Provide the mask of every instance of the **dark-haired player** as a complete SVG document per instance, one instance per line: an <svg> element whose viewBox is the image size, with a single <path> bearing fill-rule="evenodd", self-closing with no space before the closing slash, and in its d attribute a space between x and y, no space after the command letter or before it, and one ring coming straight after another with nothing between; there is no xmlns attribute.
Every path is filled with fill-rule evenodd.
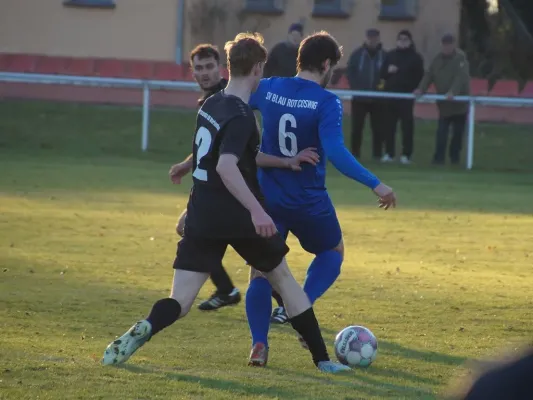
<svg viewBox="0 0 533 400"><path fill-rule="evenodd" d="M304 165L302 171L297 174L278 169L259 169L259 182L265 197L265 206L275 222L280 235L286 237L289 231L295 235L304 249L315 256L308 270L303 289L312 303L326 292L340 274L344 250L341 229L334 207L326 189L325 180L327 158L344 175L368 187L379 197L380 206L386 209L395 206L395 193L359 163L344 146L342 125L343 113L342 103L337 96L324 89L331 78L333 69L343 55L340 47L334 38L326 32L320 32L303 39L298 52L298 73L296 77L263 79L249 101L251 108L261 111L263 123L261 151L267 154L283 157L293 157L301 148L314 147L320 155L320 161L316 166ZM246 296L246 309L252 337L251 365L265 366L268 355L268 334L271 309L272 286L262 273L253 274ZM271 318L287 317L284 306L275 310ZM306 341L299 338L304 346Z"/></svg>
<svg viewBox="0 0 533 400"><path fill-rule="evenodd" d="M124 362L147 341L159 332L187 314L199 291L213 270L220 267L221 261L228 246L232 246L246 261L265 276L281 295L285 302L292 325L309 346L315 364L320 371L333 373L350 369L346 366L330 361L313 309L306 294L294 278L288 268L285 257L289 250L284 239L276 230L276 226L261 204L262 198L257 177L256 157L258 156L260 139L253 111L247 104L251 94L259 84L267 54L260 34L238 34L234 40L227 43L226 48L230 77L227 88L207 99L198 113L196 131L193 144L193 185L188 204L184 238L180 240L174 264L175 272L170 297L156 302L147 318L136 323L122 336L108 345L102 360L104 365L120 364ZM287 167L287 159L263 154L264 163L278 168Z"/></svg>
<svg viewBox="0 0 533 400"><path fill-rule="evenodd" d="M206 99L225 88L228 81L221 76L220 65L220 54L217 47L211 44L200 44L193 49L190 54L190 62L194 78L202 90L202 95L198 100L198 106L201 107ZM235 287L230 277L222 265L214 271L210 277L217 290L210 297L199 305L199 309L205 311L214 310L226 306L238 304L241 300L241 295L239 289ZM187 172L190 168L191 155L184 162L174 165L171 169L170 174L176 184L181 182L182 173ZM186 216L186 209L180 216L176 228L178 235L183 236Z"/></svg>
<svg viewBox="0 0 533 400"><path fill-rule="evenodd" d="M203 91L202 95L198 100L198 106L202 106L206 99L216 93L225 88L227 84L227 80L221 76L220 63L220 54L217 47L209 43L196 46L190 53L190 62L193 75L198 84Z"/></svg>

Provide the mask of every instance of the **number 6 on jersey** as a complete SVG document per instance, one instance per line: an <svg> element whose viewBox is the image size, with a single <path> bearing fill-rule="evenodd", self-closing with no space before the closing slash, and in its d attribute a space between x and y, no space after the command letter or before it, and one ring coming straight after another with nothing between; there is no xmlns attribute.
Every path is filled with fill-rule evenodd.
<svg viewBox="0 0 533 400"><path fill-rule="evenodd" d="M204 127L200 127L197 132L195 138L195 143L197 147L196 152L196 167L192 175L197 179L203 181L208 181L207 171L199 167L200 163L202 159L209 151L211 145L212 139L210 131Z"/></svg>
<svg viewBox="0 0 533 400"><path fill-rule="evenodd" d="M279 144L280 150L283 155L288 157L292 157L296 156L298 152L296 135L292 132L287 130L287 128L293 129L297 129L297 124L294 115L287 113L281 116L279 123ZM289 147L287 146L290 141Z"/></svg>

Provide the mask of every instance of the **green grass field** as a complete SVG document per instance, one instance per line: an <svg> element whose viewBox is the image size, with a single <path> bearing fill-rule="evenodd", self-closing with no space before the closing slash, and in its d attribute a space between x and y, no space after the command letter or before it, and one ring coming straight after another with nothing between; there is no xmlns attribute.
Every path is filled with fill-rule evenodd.
<svg viewBox="0 0 533 400"><path fill-rule="evenodd" d="M346 255L341 278L315 307L327 341L349 324L364 324L376 334L380 347L377 361L367 370L358 370L348 376L327 376L317 373L289 326L272 328L269 367L263 371L246 367L250 343L243 304L206 315L193 308L189 316L155 337L122 368L102 367L98 362L108 342L148 312L152 302L168 294L176 239L174 227L178 212L185 206L189 185L173 187L166 176L170 165L188 153L194 122L194 113L168 110L153 111L151 152L140 154L140 110L134 109L27 102L0 102L0 399L434 399L462 372L464 363L532 339L533 277L533 161L531 157L533 138L527 127L478 125L476 160L479 168L470 172L450 168L434 169L427 165L432 149L434 124L418 123L415 165L410 167L369 165L399 192L398 209L388 213L375 208L374 195L330 169L327 185L338 208L345 237ZM291 237L288 260L297 278L302 281L310 258ZM241 291L246 291L248 270L232 251L224 262ZM213 288L208 283L199 296L205 299Z"/></svg>

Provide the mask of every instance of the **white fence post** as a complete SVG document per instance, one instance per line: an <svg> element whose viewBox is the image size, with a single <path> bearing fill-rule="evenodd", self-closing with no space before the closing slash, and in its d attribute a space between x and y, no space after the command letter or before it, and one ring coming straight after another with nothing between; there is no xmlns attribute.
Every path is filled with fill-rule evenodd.
<svg viewBox="0 0 533 400"><path fill-rule="evenodd" d="M467 154L467 158L466 169L471 170L473 166L474 150L474 144L475 122L475 113L476 109L474 100L470 100L469 103L468 126L468 133Z"/></svg>
<svg viewBox="0 0 533 400"><path fill-rule="evenodd" d="M150 97L150 89L148 83L145 82L143 86L143 102L142 125L142 141L141 145L142 151L146 151L148 149L149 135Z"/></svg>

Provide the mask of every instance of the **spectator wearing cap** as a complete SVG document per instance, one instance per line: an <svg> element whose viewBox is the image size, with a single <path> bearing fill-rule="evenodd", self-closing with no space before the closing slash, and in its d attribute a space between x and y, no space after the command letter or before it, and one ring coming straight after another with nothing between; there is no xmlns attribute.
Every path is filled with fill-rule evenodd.
<svg viewBox="0 0 533 400"><path fill-rule="evenodd" d="M268 78L273 76L288 77L292 77L296 75L296 71L298 48L303 36L303 26L299 23L294 23L289 27L287 40L286 40L275 45L271 50L268 56L264 69L264 77Z"/></svg>
<svg viewBox="0 0 533 400"><path fill-rule="evenodd" d="M383 82L383 88L385 92L404 93L412 93L418 86L424 74L424 67L423 58L416 50L411 33L407 30L401 30L397 36L397 47L388 53L382 68L381 75ZM399 161L403 164L409 164L413 151L414 125L414 100L408 99L392 99L387 102L387 118L385 118L385 143L386 151L381 162L392 162L395 156L396 129L399 120L401 124L402 136L402 154Z"/></svg>
<svg viewBox="0 0 533 400"><path fill-rule="evenodd" d="M380 81L380 71L385 60L386 54L382 47L380 36L380 32L376 29L369 29L366 33L366 41L362 46L354 50L349 59L346 72L350 87L350 89L360 91L376 91ZM366 115L370 114L370 122L372 134L372 148L373 158L378 160L382 157L383 140L382 125L381 121L383 118L383 104L379 99L367 97L353 97L351 107L352 122L351 137L351 149L354 156L361 157L361 148Z"/></svg>
<svg viewBox="0 0 533 400"><path fill-rule="evenodd" d="M448 138L450 127L452 128L452 137L449 149L449 156L452 164L459 164L468 110L468 103L453 101L454 96L470 94L470 82L469 65L465 53L456 47L456 38L450 34L442 36L440 53L435 57L414 94L419 96L426 92L430 85L434 84L438 94L445 94L449 99L437 102L439 117L436 139L436 146L433 160L433 164L444 164L446 152L448 145Z"/></svg>

